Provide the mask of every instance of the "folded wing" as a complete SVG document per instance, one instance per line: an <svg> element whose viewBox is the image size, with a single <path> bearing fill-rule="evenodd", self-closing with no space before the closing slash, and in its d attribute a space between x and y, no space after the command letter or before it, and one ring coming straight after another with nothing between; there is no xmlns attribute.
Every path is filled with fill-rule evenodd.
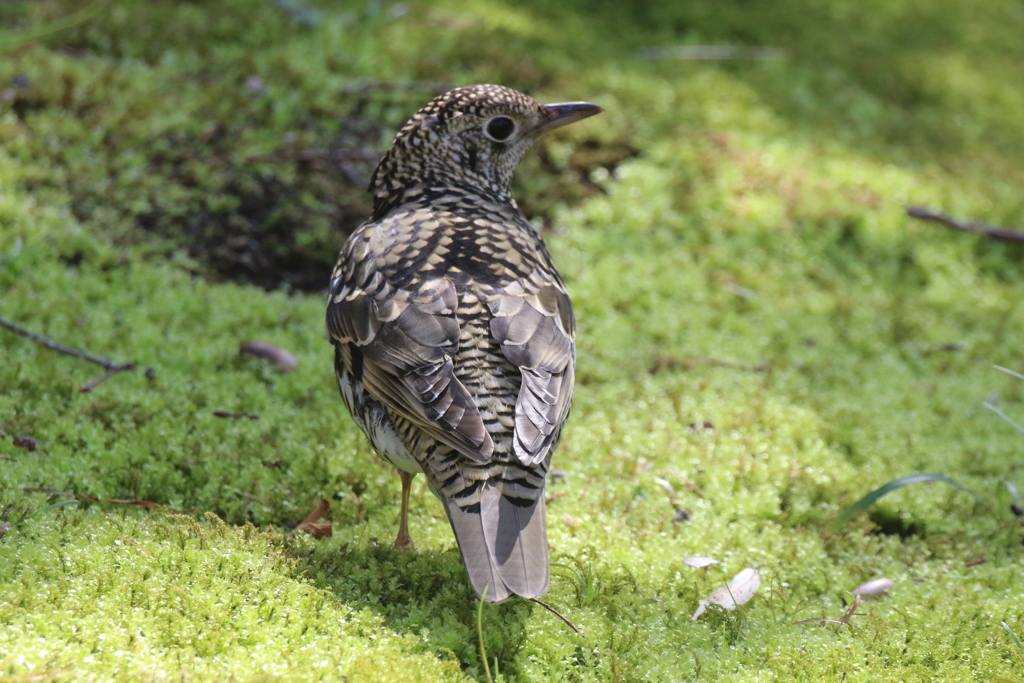
<svg viewBox="0 0 1024 683"><path fill-rule="evenodd" d="M539 286L527 288L518 283L506 288L505 295L489 303L492 315L491 332L500 345L504 356L521 370L522 384L516 403L514 453L525 466L540 463L547 457L560 426L567 417L572 399L575 358L575 324L570 300L560 282L546 282Z"/></svg>

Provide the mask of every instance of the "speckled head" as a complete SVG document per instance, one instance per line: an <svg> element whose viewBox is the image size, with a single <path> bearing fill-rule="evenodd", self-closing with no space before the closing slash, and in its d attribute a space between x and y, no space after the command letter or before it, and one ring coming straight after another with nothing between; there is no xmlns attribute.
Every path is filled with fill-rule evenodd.
<svg viewBox="0 0 1024 683"><path fill-rule="evenodd" d="M573 102L545 105L513 89L495 85L474 85L455 89L438 97L422 109L406 123L374 172L370 186L378 212L411 192L456 186L487 191L509 199L509 186L515 169L523 155L540 135L552 129L589 117L602 111L599 106L584 102Z"/></svg>

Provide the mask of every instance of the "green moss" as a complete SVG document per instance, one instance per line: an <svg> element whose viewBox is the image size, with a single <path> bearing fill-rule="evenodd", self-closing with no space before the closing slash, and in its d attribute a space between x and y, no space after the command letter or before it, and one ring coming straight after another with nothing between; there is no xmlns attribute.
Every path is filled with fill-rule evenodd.
<svg viewBox="0 0 1024 683"><path fill-rule="evenodd" d="M6 549L13 561L0 579L5 595L0 614L5 627L0 635L0 652L5 655L0 675L16 679L41 675L50 680L82 680L99 676L111 680L160 680L184 676L204 680L338 680L344 678L381 681L464 680L457 663L417 654L421 648L413 637L394 634L371 610L349 608L330 593L294 577L294 562L281 552L279 534L262 534L253 527L230 528L211 514L203 525L191 517L141 518L137 515L107 515L65 510L35 515L19 524Z"/></svg>
<svg viewBox="0 0 1024 683"><path fill-rule="evenodd" d="M0 305L0 315L71 345L140 367L78 394L102 370L0 330L0 431L0 562L0 680L274 680L441 680L484 677L473 598L440 505L418 484L411 501L416 554L390 550L398 513L398 478L370 452L336 395L318 292L346 229L368 212L361 188L324 160L271 162L252 157L339 146L372 155L428 95L422 90L345 94L354 82L504 82L555 100L596 99L608 113L550 140L522 168L522 202L549 225L548 241L573 295L580 327L577 399L549 490L553 580L548 599L580 627L581 637L536 604L513 602L485 609L483 636L493 669L505 681L850 680L982 680L1024 677L1024 659L999 622L1024 633L1019 585L1020 530L1002 481L1017 481L1020 436L980 406L995 393L1007 414L1023 415L1024 383L991 370L992 363L1017 368L1024 324L1020 249L909 220L903 207L922 203L963 217L1020 226L1024 84L1008 67L1024 22L1014 3L990 0L967 11L947 3L717 3L715 11L650 3L625 14L611 4L468 3L457 11L426 5L117 0L96 20L35 40L29 27L59 20L73 3L16 3L0 16ZM775 45L792 50L791 60L777 64L644 62L634 57L640 47L679 42ZM903 488L843 529L828 526L841 510L881 483L918 471L945 473L982 494L983 504L934 485ZM698 602L746 566L761 568L762 589L740 610L690 619ZM849 590L880 575L897 581L888 598L863 604L851 627L794 621L843 615ZM333 539L285 538L280 530L305 516L321 495L332 501ZM299 358L297 371L283 374L237 351L250 338L277 343ZM185 517L37 492L31 489L155 502ZM723 560L705 572L682 564L692 554ZM39 439L36 452L13 447L13 434ZM216 410L259 415L259 420L219 419ZM366 174L372 159L356 159L349 173Z"/></svg>

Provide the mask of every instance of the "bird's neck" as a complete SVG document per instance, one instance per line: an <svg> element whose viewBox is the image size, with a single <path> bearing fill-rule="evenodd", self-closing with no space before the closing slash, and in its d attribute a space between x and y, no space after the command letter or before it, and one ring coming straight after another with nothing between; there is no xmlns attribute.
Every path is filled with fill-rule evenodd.
<svg viewBox="0 0 1024 683"><path fill-rule="evenodd" d="M491 200L515 206L510 190L511 178L522 152L504 157L501 164L481 164L479 155L470 153L470 147L461 148L458 152L450 150L432 155L410 153L403 141L398 140L385 154L372 175L369 189L374 198L374 218L380 218L392 208L423 194L439 192L481 196Z"/></svg>
<svg viewBox="0 0 1024 683"><path fill-rule="evenodd" d="M395 208L404 204L415 203L427 204L443 202L459 203L463 197L469 205L488 203L508 206L515 211L520 211L508 188L483 186L468 181L464 178L425 176L398 185L392 178L385 186L371 187L374 197L373 219L378 220Z"/></svg>

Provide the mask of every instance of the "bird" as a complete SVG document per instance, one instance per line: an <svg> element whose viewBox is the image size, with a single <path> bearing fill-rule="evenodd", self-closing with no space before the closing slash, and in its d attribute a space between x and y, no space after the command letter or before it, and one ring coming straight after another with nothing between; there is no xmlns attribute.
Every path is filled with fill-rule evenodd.
<svg viewBox="0 0 1024 683"><path fill-rule="evenodd" d="M575 368L575 320L570 297L542 239L509 192L513 173L525 153L542 134L604 111L588 101L544 104L512 88L484 84L456 88L431 100L402 127L370 178L373 214L346 239L331 277L326 317L338 387L351 416L378 455L398 469L402 485L400 524L394 547L414 547L407 524L412 478L420 472L444 507L473 589L484 601L498 603L516 595L536 599L547 591L550 579L544 489L553 451L559 442L572 402Z"/></svg>

